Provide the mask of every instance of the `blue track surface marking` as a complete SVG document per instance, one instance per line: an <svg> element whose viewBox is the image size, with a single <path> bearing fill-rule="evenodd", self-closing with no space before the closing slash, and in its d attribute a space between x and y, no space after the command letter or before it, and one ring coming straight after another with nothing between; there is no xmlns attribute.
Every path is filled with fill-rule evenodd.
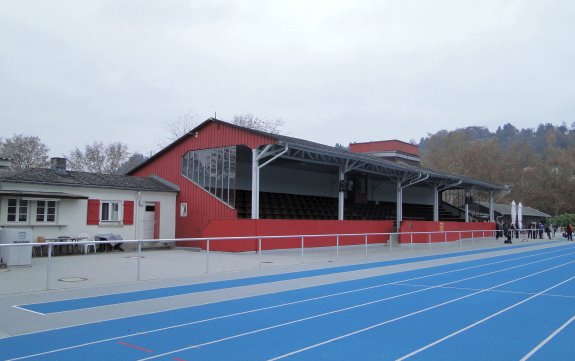
<svg viewBox="0 0 575 361"><path fill-rule="evenodd" d="M519 360L540 345L532 355L533 360L570 360L574 323L569 323L575 311L575 249L568 246L482 259L276 293L84 325L20 336L0 339L0 358L30 360L169 360L174 361L215 360L351 360L392 360L411 354L413 360Z"/></svg>
<svg viewBox="0 0 575 361"><path fill-rule="evenodd" d="M386 261L305 271L266 276L262 276L240 279L171 287L91 297L33 304L19 305L20 308L44 314L70 311L145 300L223 289L228 288L254 285L310 277L348 272L402 264L463 256L504 250L508 251L509 247L496 248L452 253L448 254L427 256L390 261ZM534 245L521 245L514 248L530 247Z"/></svg>

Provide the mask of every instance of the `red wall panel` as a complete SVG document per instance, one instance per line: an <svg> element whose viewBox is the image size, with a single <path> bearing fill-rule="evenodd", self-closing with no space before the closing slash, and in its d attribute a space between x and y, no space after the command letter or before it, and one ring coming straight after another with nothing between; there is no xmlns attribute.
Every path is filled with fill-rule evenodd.
<svg viewBox="0 0 575 361"><path fill-rule="evenodd" d="M263 240L261 248L265 250L274 249L299 248L301 244L301 237L290 237L296 235L329 235L318 237L304 237L304 247L312 247L335 246L337 241L335 234L351 234L355 236L340 236L339 245L346 245L365 244L365 233L392 233L394 228L393 221L360 221L294 220L252 220L248 219L232 220L225 220L219 219L211 221L203 231L201 237L209 238L228 237L249 237L254 236L254 238L237 240L231 239L210 242L210 249L214 250L231 252L254 251L258 249L258 236L288 236L273 239ZM178 246L192 246L206 249L206 241L178 242ZM387 241L389 235L368 236L367 243L379 243Z"/></svg>
<svg viewBox="0 0 575 361"><path fill-rule="evenodd" d="M481 237L492 237L495 229L495 223L489 222L441 222L419 221L403 221L400 228L399 243L422 243L435 242L456 241L462 238ZM431 234L417 234L417 232L438 232ZM485 233L471 232L476 230L485 231Z"/></svg>
<svg viewBox="0 0 575 361"><path fill-rule="evenodd" d="M272 144L277 141L272 138L235 127L217 121L209 122L196 133L191 134L158 153L146 164L131 174L138 176L145 176L156 175L179 186L180 191L176 198L177 206L175 210L162 210L174 212L176 219L176 238L200 237L202 229L215 219L237 219L236 211L216 198L181 175L181 158L187 151L238 145L244 145L252 149L264 144ZM188 217L179 217L179 203L188 203Z"/></svg>
<svg viewBox="0 0 575 361"><path fill-rule="evenodd" d="M389 141L384 141L361 143L350 143L350 151L360 153L369 153L385 151L398 151L410 154L419 155L419 147L415 145L396 140L387 140Z"/></svg>

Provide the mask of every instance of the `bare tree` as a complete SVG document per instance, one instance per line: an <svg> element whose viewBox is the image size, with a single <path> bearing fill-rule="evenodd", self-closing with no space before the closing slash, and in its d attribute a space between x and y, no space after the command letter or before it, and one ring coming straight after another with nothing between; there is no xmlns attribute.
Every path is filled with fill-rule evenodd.
<svg viewBox="0 0 575 361"><path fill-rule="evenodd" d="M129 156L127 145L120 142L117 142L105 145L101 142L95 142L91 145L86 145L84 151L77 148L74 150L67 156L69 168L72 170L81 171L86 171L95 173L112 174L117 172L121 165L127 161Z"/></svg>
<svg viewBox="0 0 575 361"><path fill-rule="evenodd" d="M148 159L149 158L140 153L133 153L126 162L125 162L120 166L116 172L118 174L126 174L131 170L142 163Z"/></svg>
<svg viewBox="0 0 575 361"><path fill-rule="evenodd" d="M279 118L274 119L262 118L257 117L250 113L246 114L237 114L233 116L232 122L233 124L257 130L263 131L269 133L275 134L279 133L280 128L284 125L284 121Z"/></svg>
<svg viewBox="0 0 575 361"><path fill-rule="evenodd" d="M170 120L163 121L163 128L169 133L168 140L169 142L173 142L189 132L196 127L199 123L196 115L191 113L192 112L188 112L178 117ZM163 147L162 143L159 145Z"/></svg>
<svg viewBox="0 0 575 361"><path fill-rule="evenodd" d="M0 137L0 156L12 160L12 166L16 168L40 168L48 166L48 152L49 150L46 145L42 143L39 137L33 136L27 136L20 134L14 134L11 138L1 139Z"/></svg>

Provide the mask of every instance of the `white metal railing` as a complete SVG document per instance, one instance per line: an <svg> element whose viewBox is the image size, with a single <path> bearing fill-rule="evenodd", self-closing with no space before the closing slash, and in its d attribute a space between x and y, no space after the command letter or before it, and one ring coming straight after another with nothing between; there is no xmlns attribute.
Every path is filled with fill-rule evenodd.
<svg viewBox="0 0 575 361"><path fill-rule="evenodd" d="M297 235L222 237L141 240L89 241L60 241L56 242L0 244L0 255L5 247L29 247L32 253L32 247L40 246L48 247L47 256L45 289L49 291L52 287L51 283L54 258L62 258L52 256L54 247L67 246L78 246L82 248L87 244L106 245L111 243L136 244L137 262L135 280L140 281L142 272L142 244L148 243L194 242L196 241L205 242L205 267L203 273L208 274L213 273L211 265L215 253L219 247L213 247L220 242L235 242L243 240L257 240L255 248L249 251L257 254L257 268L262 268L264 252L286 251L286 250L298 252L299 263L304 265L306 254L313 252L320 252L324 254L335 251L335 256L329 261L340 260L342 250L354 249L356 254L364 258L369 258L371 254L378 255L392 254L398 250L409 251L422 245L429 248L435 245L455 245L456 248L461 249L464 243L473 246L481 240L480 245L484 247L496 247L495 230L464 230L456 231L412 232L336 234L319 234ZM298 248L279 249L273 247L273 242L282 239L299 240ZM323 238L334 239L333 244L323 244L319 247L310 247L309 245L312 239ZM351 237L364 240L342 246L342 240ZM385 246L382 253L381 248L374 248L378 245ZM395 243L395 242L401 238L402 243Z"/></svg>

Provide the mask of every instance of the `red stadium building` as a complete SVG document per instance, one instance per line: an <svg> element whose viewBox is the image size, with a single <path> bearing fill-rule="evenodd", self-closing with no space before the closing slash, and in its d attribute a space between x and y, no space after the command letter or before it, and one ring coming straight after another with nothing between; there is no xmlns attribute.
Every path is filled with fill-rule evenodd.
<svg viewBox="0 0 575 361"><path fill-rule="evenodd" d="M145 176L155 175L180 187L176 210L176 238L188 238L314 234L356 234L413 231L487 229L494 229L492 212L488 223L468 223L468 212L441 201L442 191L457 189L463 192L487 192L492 204L494 192L504 189L499 185L419 167L419 151L417 146L395 140L391 141L350 144L349 149L328 146L301 139L263 132L235 125L215 119L208 119L131 171L130 175ZM232 246L222 247L231 251L256 250L255 242L234 242ZM276 242L272 248L297 246L287 237L284 242ZM206 246L198 241L181 241L180 246ZM332 240L318 239L312 246L333 244ZM347 242L357 242L351 237Z"/></svg>

